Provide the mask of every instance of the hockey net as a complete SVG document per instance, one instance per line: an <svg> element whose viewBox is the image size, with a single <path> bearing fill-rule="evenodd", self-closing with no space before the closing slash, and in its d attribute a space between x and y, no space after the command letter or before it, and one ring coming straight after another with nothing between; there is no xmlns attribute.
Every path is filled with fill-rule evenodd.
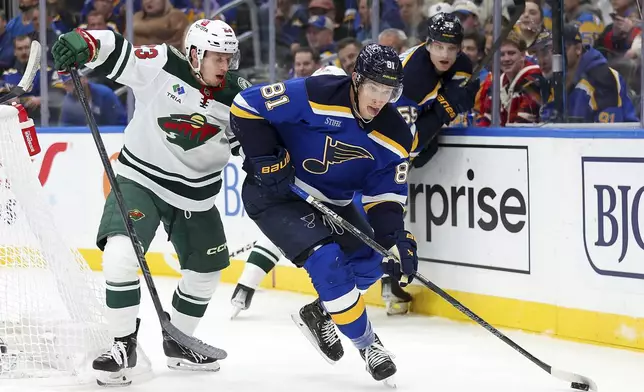
<svg viewBox="0 0 644 392"><path fill-rule="evenodd" d="M54 378L65 383L84 382L89 380L91 361L111 344L103 317L104 288L80 254L70 246L57 226L22 137L17 111L13 106L0 105L0 385L7 379L45 378L52 383Z"/></svg>

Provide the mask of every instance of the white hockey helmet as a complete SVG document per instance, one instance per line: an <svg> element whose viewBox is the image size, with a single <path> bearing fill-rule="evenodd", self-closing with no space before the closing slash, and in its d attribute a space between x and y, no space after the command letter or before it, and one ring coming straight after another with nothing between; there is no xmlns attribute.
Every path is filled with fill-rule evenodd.
<svg viewBox="0 0 644 392"><path fill-rule="evenodd" d="M201 19L196 21L189 27L184 39L184 48L186 56L190 59L190 53L192 48L196 49L198 63L196 68L191 65L196 74L200 76L201 63L205 55L206 50L221 53L231 53L233 56L229 64L229 70L236 70L239 65L240 55L238 47L239 43L233 30L229 25L220 20Z"/></svg>
<svg viewBox="0 0 644 392"><path fill-rule="evenodd" d="M311 76L330 75L343 76L347 76L346 72L342 69L336 66L329 65L322 67L315 71Z"/></svg>

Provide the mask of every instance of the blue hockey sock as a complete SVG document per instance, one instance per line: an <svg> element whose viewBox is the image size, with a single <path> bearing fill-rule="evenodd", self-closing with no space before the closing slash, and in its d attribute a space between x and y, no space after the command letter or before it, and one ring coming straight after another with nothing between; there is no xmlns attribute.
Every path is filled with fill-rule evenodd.
<svg viewBox="0 0 644 392"><path fill-rule="evenodd" d="M321 300L323 305L329 313L341 332L353 341L357 348L365 348L373 342L373 334L366 310L364 300L357 288L352 268L338 244L332 243L323 246L311 255L304 265Z"/></svg>

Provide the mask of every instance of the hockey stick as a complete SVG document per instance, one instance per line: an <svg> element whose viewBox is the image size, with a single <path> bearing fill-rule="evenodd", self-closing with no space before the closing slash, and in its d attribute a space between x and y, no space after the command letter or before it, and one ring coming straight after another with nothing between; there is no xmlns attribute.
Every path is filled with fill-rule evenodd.
<svg viewBox="0 0 644 392"><path fill-rule="evenodd" d="M37 73L40 68L41 58L41 44L37 41L33 40L31 44L29 58L23 75L17 86L11 88L9 92L1 96L0 97L0 104L4 104L24 94L31 89L34 80Z"/></svg>
<svg viewBox="0 0 644 392"><path fill-rule="evenodd" d="M232 258L253 248L257 242L257 240L254 241L243 246L229 253L229 257Z"/></svg>
<svg viewBox="0 0 644 392"><path fill-rule="evenodd" d="M456 299L430 281L419 273L417 272L413 275L417 279L425 286L434 292L464 314L517 351L546 372L559 379L570 382L572 388L584 391L598 391L597 386L594 381L584 376L560 370L552 367L534 356L462 304ZM321 202L317 200L297 186L293 184L291 186L292 191L311 205L327 216L384 257L396 259L396 257L389 251L359 230Z"/></svg>
<svg viewBox="0 0 644 392"><path fill-rule="evenodd" d="M76 70L70 70L76 93L85 113L88 124L96 145L103 166L116 201L128 235L130 239L149 291L163 331L170 336L181 345L199 354L218 359L224 359L228 356L224 350L208 345L195 338L185 334L172 324L164 311L156 288L137 235L135 231L118 184L97 125L86 96L78 74Z"/></svg>

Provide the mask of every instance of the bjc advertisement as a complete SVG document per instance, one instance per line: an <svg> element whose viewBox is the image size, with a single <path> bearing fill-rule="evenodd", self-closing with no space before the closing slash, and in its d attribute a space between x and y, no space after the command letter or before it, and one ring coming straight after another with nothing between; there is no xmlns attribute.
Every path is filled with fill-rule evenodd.
<svg viewBox="0 0 644 392"><path fill-rule="evenodd" d="M644 158L606 157L582 157L583 209L584 243L588 260L597 273L608 275L644 279L644 239L642 231L644 220L644 209L642 204L644 191Z"/></svg>

